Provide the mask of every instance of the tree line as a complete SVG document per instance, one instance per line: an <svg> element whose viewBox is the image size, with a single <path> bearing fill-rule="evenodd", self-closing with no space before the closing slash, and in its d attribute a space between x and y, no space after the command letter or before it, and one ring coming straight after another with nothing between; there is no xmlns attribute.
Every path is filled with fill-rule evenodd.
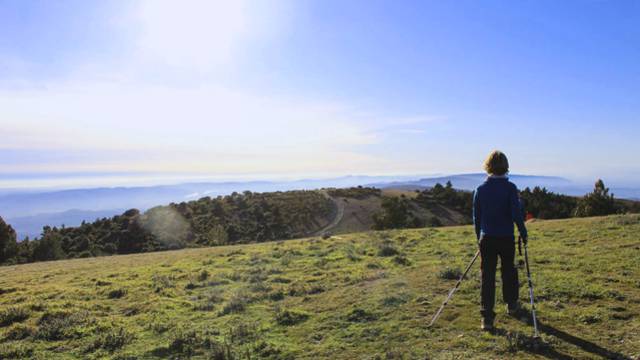
<svg viewBox="0 0 640 360"><path fill-rule="evenodd" d="M319 229L330 221L334 215L335 206L331 200L317 191L297 191L258 193L247 192L215 197L205 197L198 200L155 207L143 213L136 209L132 209L111 218L103 218L74 227L55 227L45 226L39 238L17 242L15 230L0 218L0 263L9 264L33 262L38 261L136 253L193 247L269 241L301 237Z"/></svg>
<svg viewBox="0 0 640 360"><path fill-rule="evenodd" d="M576 197L559 194L550 191L543 187L526 188L520 192L520 195L524 210L528 217L543 219L561 219L573 217L579 217L600 216L621 213L640 212L640 202L616 199L601 179L595 183L593 191L582 197ZM413 200L405 197L383 199L381 213L374 217L374 229L415 228L427 225L438 226L438 219L434 218L427 221L417 218L412 209L416 204L426 209L431 209L440 205L456 211L464 216L463 223L471 223L472 217L473 192L455 189L450 181L444 185L437 183L434 187L416 191L417 195Z"/></svg>
<svg viewBox="0 0 640 360"><path fill-rule="evenodd" d="M50 260L136 253L202 246L208 246L290 239L302 237L319 230L335 216L335 206L332 200L319 191L297 191L258 193L247 192L215 197L204 197L198 200L155 207L143 213L134 208L111 218L103 218L74 227L55 227L45 226L39 238L17 242L15 230L0 218L0 264L11 264ZM425 218L417 215L419 208L430 210L439 205L463 214L462 224L471 223L472 192L458 190L450 182L419 191L413 199L405 196L383 196L379 189L358 187L347 189L326 189L331 196L361 198L369 196L381 196L381 211L373 216L375 229L410 228L442 225L437 217ZM594 216L640 211L640 203L616 199L602 181L598 179L592 192L580 198L553 193L541 187L525 188L520 194L528 214L534 218L549 219Z"/></svg>

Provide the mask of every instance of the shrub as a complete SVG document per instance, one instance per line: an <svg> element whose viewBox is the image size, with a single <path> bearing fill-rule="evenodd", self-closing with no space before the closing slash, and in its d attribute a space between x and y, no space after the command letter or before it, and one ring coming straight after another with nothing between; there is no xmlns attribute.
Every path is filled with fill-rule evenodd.
<svg viewBox="0 0 640 360"><path fill-rule="evenodd" d="M173 281L167 276L154 274L152 277L152 287L156 293L158 293L165 289L174 287Z"/></svg>
<svg viewBox="0 0 640 360"><path fill-rule="evenodd" d="M206 269L203 269L198 275L197 279L199 280L197 281L203 281L207 280L210 274L209 273Z"/></svg>
<svg viewBox="0 0 640 360"><path fill-rule="evenodd" d="M190 281L185 285L185 289L188 290L192 290L198 288L198 284L194 283L193 281Z"/></svg>
<svg viewBox="0 0 640 360"><path fill-rule="evenodd" d="M133 334L128 333L124 328L120 327L116 329L111 329L97 337L94 341L86 350L86 352L92 352L101 349L105 350L109 352L113 352L123 347L127 344L131 342L133 338Z"/></svg>
<svg viewBox="0 0 640 360"><path fill-rule="evenodd" d="M411 261L404 255L403 254L399 254L394 257L394 262L399 265L407 266L411 265Z"/></svg>
<svg viewBox="0 0 640 360"><path fill-rule="evenodd" d="M22 344L14 344L10 345L4 344L0 344L0 359L27 359L32 357L33 353L33 349L26 346Z"/></svg>
<svg viewBox="0 0 640 360"><path fill-rule="evenodd" d="M402 294L398 295L393 295L383 298L381 302L383 306L393 307L406 303L408 300L408 296L405 294Z"/></svg>
<svg viewBox="0 0 640 360"><path fill-rule="evenodd" d="M276 322L280 325L286 326L290 326L298 324L305 321L309 318L309 314L303 312L292 310L282 310L278 307L276 310L275 318Z"/></svg>
<svg viewBox="0 0 640 360"><path fill-rule="evenodd" d="M513 353L522 350L531 351L539 353L545 353L548 349L548 345L539 339L528 336L523 334L519 332L510 332L506 334L507 346L507 351Z"/></svg>
<svg viewBox="0 0 640 360"><path fill-rule="evenodd" d="M117 299L121 298L126 294L126 290L122 289L112 289L107 293L107 297L110 299Z"/></svg>
<svg viewBox="0 0 640 360"><path fill-rule="evenodd" d="M439 273L439 277L443 279L450 280L458 280L462 275L462 271L458 268L446 268Z"/></svg>
<svg viewBox="0 0 640 360"><path fill-rule="evenodd" d="M270 300L275 301L280 301L284 299L285 297L285 295L283 291L282 290L278 290L278 291L271 292L268 296Z"/></svg>
<svg viewBox="0 0 640 360"><path fill-rule="evenodd" d="M378 256L387 257L397 255L399 252L388 239L380 244L379 243L378 250Z"/></svg>
<svg viewBox="0 0 640 360"><path fill-rule="evenodd" d="M377 320L378 316L375 314L371 312L364 309L356 308L355 308L346 317L347 321L352 322L368 322Z"/></svg>
<svg viewBox="0 0 640 360"><path fill-rule="evenodd" d="M36 338L42 340L54 341L77 337L77 333L73 331L73 328L88 321L86 312L78 312L74 313L70 312L46 312L38 321L38 328L35 335Z"/></svg>
<svg viewBox="0 0 640 360"><path fill-rule="evenodd" d="M184 354L188 356L193 355L201 343L201 339L199 335L194 329L186 330L182 329L178 329L172 333L171 341L167 349L172 353L177 353Z"/></svg>
<svg viewBox="0 0 640 360"><path fill-rule="evenodd" d="M232 313L238 313L244 311L248 302L248 298L244 294L240 293L235 293L224 306L221 312L221 315L226 315Z"/></svg>
<svg viewBox="0 0 640 360"><path fill-rule="evenodd" d="M211 311L215 308L216 304L221 303L224 299L218 293L214 291L210 291L201 298L201 301L194 306L195 310L206 311Z"/></svg>
<svg viewBox="0 0 640 360"><path fill-rule="evenodd" d="M5 339L10 340L22 340L32 336L35 334L35 330L33 327L21 324L17 324L17 325L8 330L5 336Z"/></svg>
<svg viewBox="0 0 640 360"><path fill-rule="evenodd" d="M21 322L29 318L30 315L28 310L24 308L20 307L9 307L0 313L0 327L5 327L17 322Z"/></svg>

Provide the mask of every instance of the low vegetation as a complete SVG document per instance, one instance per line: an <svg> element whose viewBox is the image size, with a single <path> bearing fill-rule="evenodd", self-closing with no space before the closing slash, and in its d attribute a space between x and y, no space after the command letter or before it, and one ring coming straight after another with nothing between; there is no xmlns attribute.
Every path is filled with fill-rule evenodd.
<svg viewBox="0 0 640 360"><path fill-rule="evenodd" d="M243 192L216 198L205 197L198 200L156 207L142 213L134 208L110 219L104 218L75 227L44 227L41 238L30 241L17 242L15 230L0 218L0 264L9 264L121 254L126 254L175 249L283 240L321 234L326 240L335 232L344 233L374 229L379 230L430 227L467 224L471 223L472 192L455 190L449 181L445 186L438 184L431 188L416 192L388 191L369 187L264 193ZM596 216L620 213L640 212L640 202L616 200L600 179L596 184L593 192L579 198L551 193L544 188L524 189L521 194L529 217L544 219Z"/></svg>
<svg viewBox="0 0 640 360"><path fill-rule="evenodd" d="M476 264L433 329L426 325L477 248L471 226L368 232L336 236L324 240L318 237L290 241L215 247L7 266L0 268L0 359L185 359L458 359L571 359L634 359L640 355L640 280L639 214L530 223L530 252L542 337L540 344L531 338L532 329L529 323L505 315L498 285L496 331L492 334L479 331L479 272ZM520 293L526 301L526 284L522 283ZM121 291L122 296L108 296L113 291ZM398 263L397 256L408 262Z"/></svg>

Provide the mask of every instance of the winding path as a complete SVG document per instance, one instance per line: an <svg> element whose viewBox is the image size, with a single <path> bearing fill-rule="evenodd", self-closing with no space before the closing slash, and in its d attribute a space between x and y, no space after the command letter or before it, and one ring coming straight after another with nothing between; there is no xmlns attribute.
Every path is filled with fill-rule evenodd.
<svg viewBox="0 0 640 360"><path fill-rule="evenodd" d="M320 192L327 198L334 202L336 206L336 215L331 223L319 230L312 234L311 236L320 236L328 232L337 226L342 220L344 216L344 209L345 207L343 202L330 196L326 191Z"/></svg>

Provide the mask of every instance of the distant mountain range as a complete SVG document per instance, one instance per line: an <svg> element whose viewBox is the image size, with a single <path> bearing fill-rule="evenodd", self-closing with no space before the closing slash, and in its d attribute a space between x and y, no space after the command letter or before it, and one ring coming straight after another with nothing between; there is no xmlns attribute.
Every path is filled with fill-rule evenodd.
<svg viewBox="0 0 640 360"><path fill-rule="evenodd" d="M487 178L487 175L483 173L474 173L470 174L461 174L427 178L411 181L402 181L387 183L381 183L373 184L374 186L384 188L404 188L406 189L431 187L438 183L443 184L450 181L455 189L469 190L473 190ZM543 186L549 189L563 189L563 191L557 190L552 190L558 192L562 192L569 195L574 195L565 192L568 190L579 191L583 194L582 189L578 190L575 184L571 181L561 177L527 175L510 175L509 179L513 182L521 189L528 187Z"/></svg>
<svg viewBox="0 0 640 360"><path fill-rule="evenodd" d="M39 236L43 225L59 226L63 224L67 226L78 226L83 220L89 221L122 213L124 209L135 208L143 211L154 206L197 199L206 196L213 197L243 191L264 192L311 189L331 187L341 188L361 185L381 188L416 189L431 187L438 183L444 184L450 180L455 188L466 190L472 190L486 178L486 174L477 173L421 178L404 176L348 176L329 179L308 179L293 181L204 182L169 185L55 190L38 192L30 191L4 193L0 195L0 215L15 228L21 240L25 236ZM510 179L522 189L526 187L543 186L552 191L569 195L580 196L592 190L592 186L576 184L566 178L547 176L511 175ZM640 188L611 188L618 198L640 199Z"/></svg>
<svg viewBox="0 0 640 360"><path fill-rule="evenodd" d="M383 188L420 189L434 186L435 184L439 183L444 185L447 181L451 181L453 188L472 191L480 184L485 181L487 175L483 173L473 173L471 174L463 174L424 178L418 180L408 181L383 182L370 184L372 186ZM532 188L536 186L545 187L549 190L561 194L573 196L581 196L593 190L593 185L589 184L579 184L565 178L552 176L522 175L515 174L509 175L509 179L521 189L528 187ZM612 186L611 191L618 198L634 200L640 200L640 187L636 188L628 187L618 187Z"/></svg>

